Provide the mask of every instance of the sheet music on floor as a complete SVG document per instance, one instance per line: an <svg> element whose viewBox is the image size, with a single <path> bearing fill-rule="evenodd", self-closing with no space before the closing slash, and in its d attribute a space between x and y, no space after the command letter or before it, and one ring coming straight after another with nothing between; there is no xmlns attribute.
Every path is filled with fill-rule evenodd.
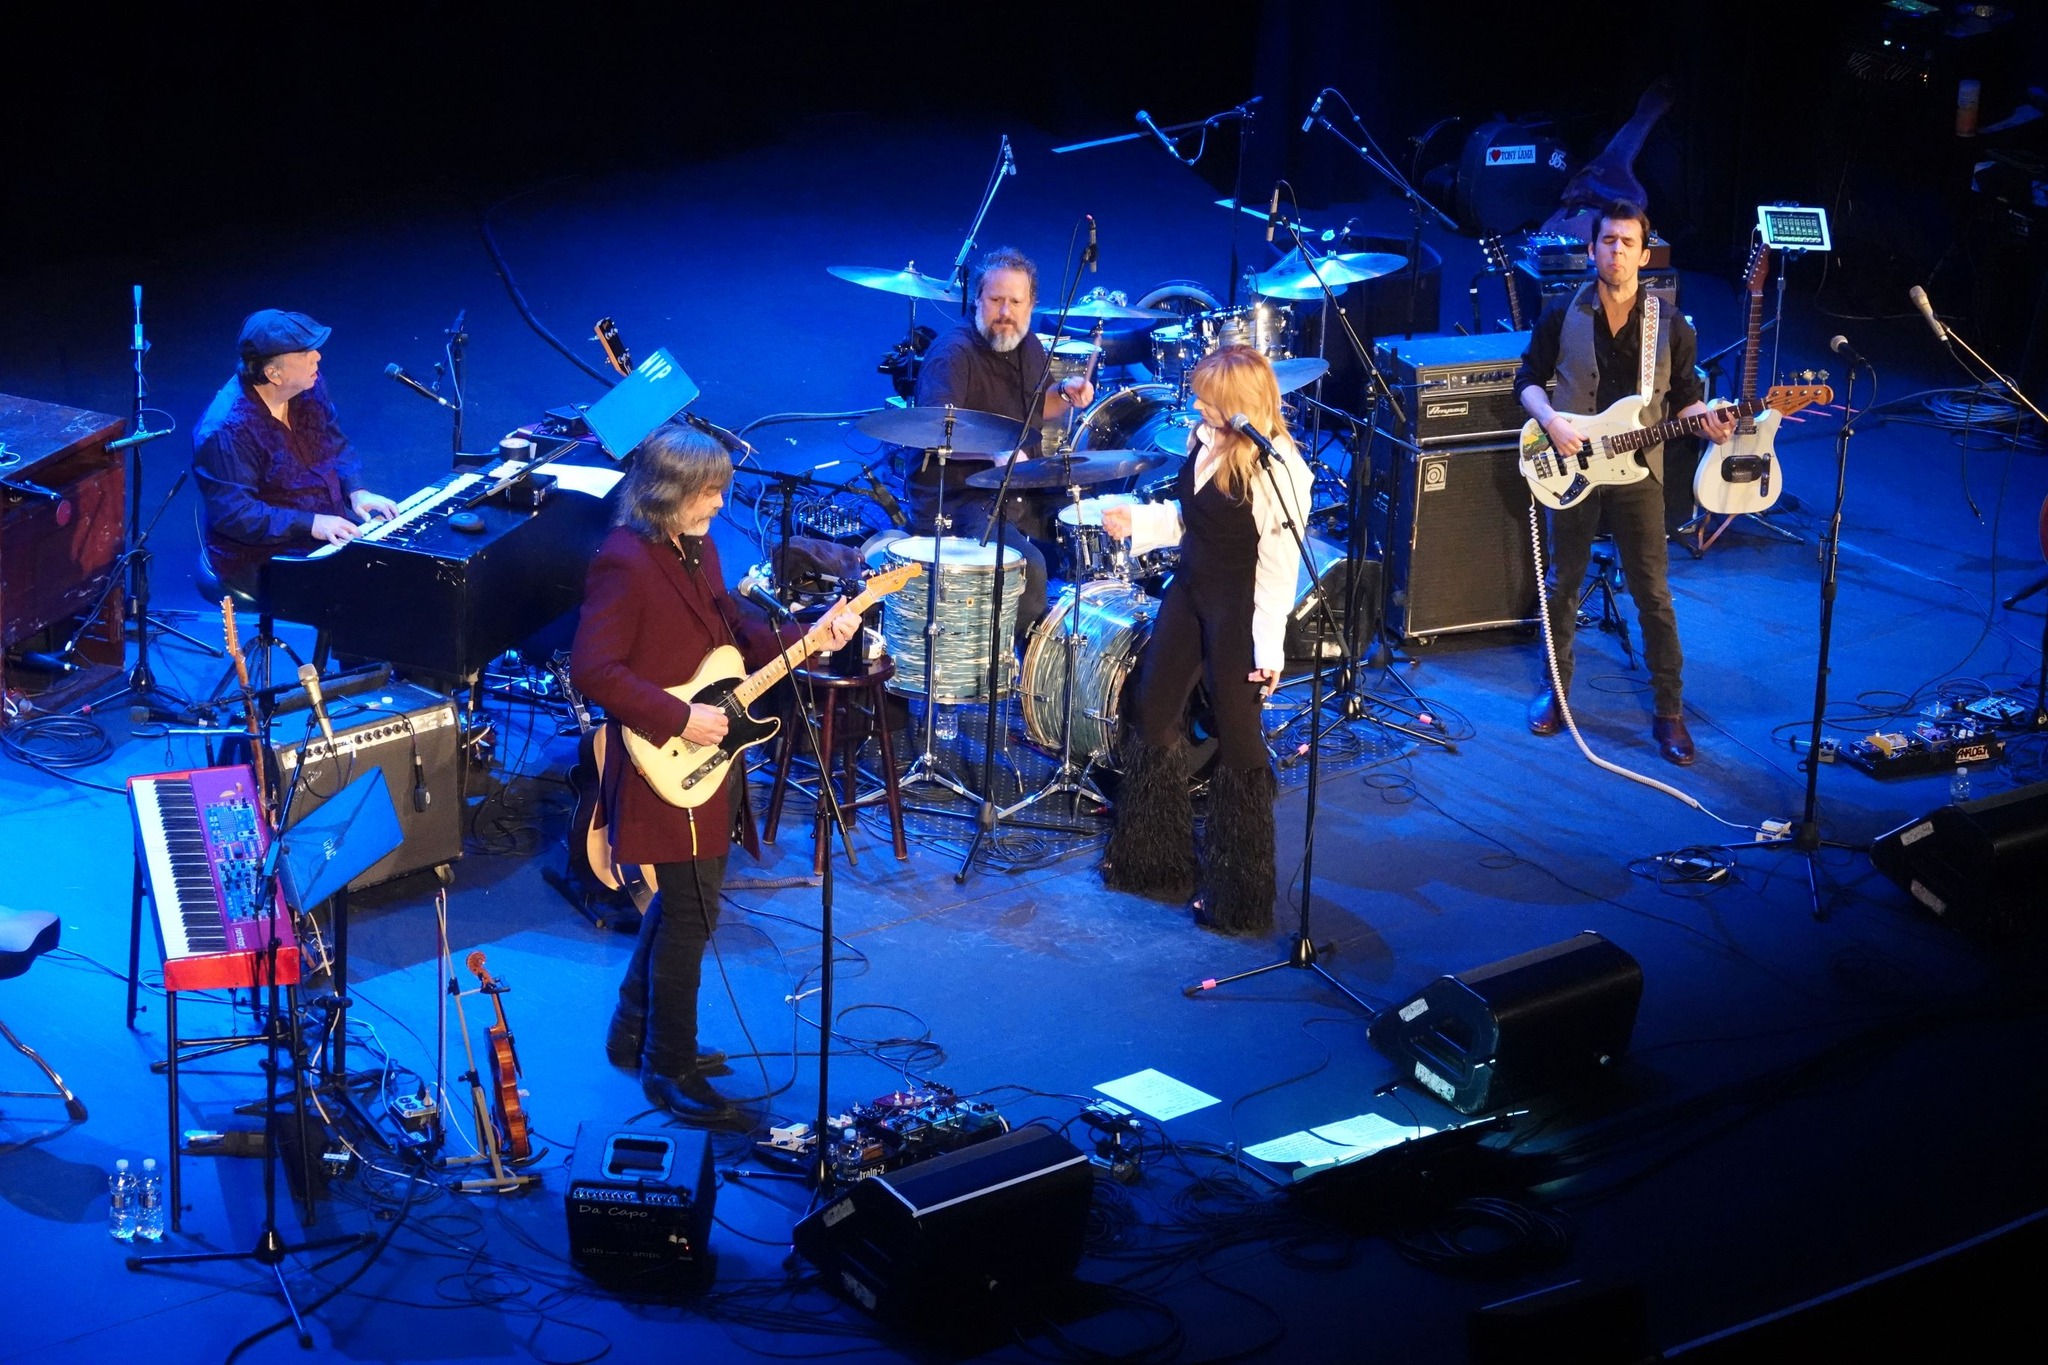
<svg viewBox="0 0 2048 1365"><path fill-rule="evenodd" d="M1293 1167L1294 1180L1328 1167L1354 1161L1417 1137L1424 1137L1441 1130L1434 1127L1410 1123L1398 1124L1378 1114L1365 1113L1334 1123L1306 1129L1243 1148L1244 1155L1276 1166Z"/></svg>

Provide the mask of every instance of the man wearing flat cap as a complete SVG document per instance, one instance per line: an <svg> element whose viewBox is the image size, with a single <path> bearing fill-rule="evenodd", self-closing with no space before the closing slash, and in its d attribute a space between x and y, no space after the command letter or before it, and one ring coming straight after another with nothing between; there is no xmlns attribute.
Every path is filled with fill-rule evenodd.
<svg viewBox="0 0 2048 1365"><path fill-rule="evenodd" d="M265 308L246 319L239 338L240 368L218 393L194 429L194 470L204 501L203 554L214 574L231 587L255 594L263 562L280 553L305 553L324 543L340 545L357 536L362 522L396 514L396 504L362 487L360 459L340 428L319 371L320 350L332 331L302 313Z"/></svg>

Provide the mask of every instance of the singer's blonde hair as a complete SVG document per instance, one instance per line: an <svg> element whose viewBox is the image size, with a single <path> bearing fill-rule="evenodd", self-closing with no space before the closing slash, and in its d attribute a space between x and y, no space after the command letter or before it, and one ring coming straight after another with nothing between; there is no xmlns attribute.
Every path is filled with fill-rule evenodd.
<svg viewBox="0 0 2048 1365"><path fill-rule="evenodd" d="M1265 356L1250 346L1229 344L1200 359L1191 374L1191 388L1226 424L1238 413L1248 418L1253 426L1270 438L1284 438L1286 429L1275 372ZM1212 478L1221 491L1233 501L1243 501L1251 488L1258 451L1250 440L1225 426L1220 432L1217 466Z"/></svg>

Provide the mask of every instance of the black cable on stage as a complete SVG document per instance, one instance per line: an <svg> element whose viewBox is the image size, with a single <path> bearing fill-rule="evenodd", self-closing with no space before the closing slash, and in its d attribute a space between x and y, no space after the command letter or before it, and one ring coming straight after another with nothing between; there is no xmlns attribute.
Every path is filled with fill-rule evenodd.
<svg viewBox="0 0 2048 1365"><path fill-rule="evenodd" d="M514 194L484 210L479 216L478 224L480 235L497 273L515 308L533 331L559 353L591 377L608 388L616 384L620 377L606 370L602 370L579 356L550 331L540 320L516 283L511 268L497 242L490 224L491 215L518 195Z"/></svg>

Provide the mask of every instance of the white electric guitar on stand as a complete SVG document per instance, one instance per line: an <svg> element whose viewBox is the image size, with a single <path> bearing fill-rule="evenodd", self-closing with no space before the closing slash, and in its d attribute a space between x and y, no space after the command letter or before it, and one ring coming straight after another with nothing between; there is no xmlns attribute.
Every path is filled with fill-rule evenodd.
<svg viewBox="0 0 2048 1365"><path fill-rule="evenodd" d="M1767 409L1756 416L1740 418L1735 432L1725 444L1712 448L1697 466L1693 490L1696 503L1706 513L1729 516L1761 513L1776 503L1782 491L1781 469L1773 446L1782 414ZM1739 394L1740 399L1754 399L1758 379L1763 288L1768 269L1768 249L1760 239L1753 247L1745 272L1749 311ZM1831 402L1831 395L1814 401Z"/></svg>

